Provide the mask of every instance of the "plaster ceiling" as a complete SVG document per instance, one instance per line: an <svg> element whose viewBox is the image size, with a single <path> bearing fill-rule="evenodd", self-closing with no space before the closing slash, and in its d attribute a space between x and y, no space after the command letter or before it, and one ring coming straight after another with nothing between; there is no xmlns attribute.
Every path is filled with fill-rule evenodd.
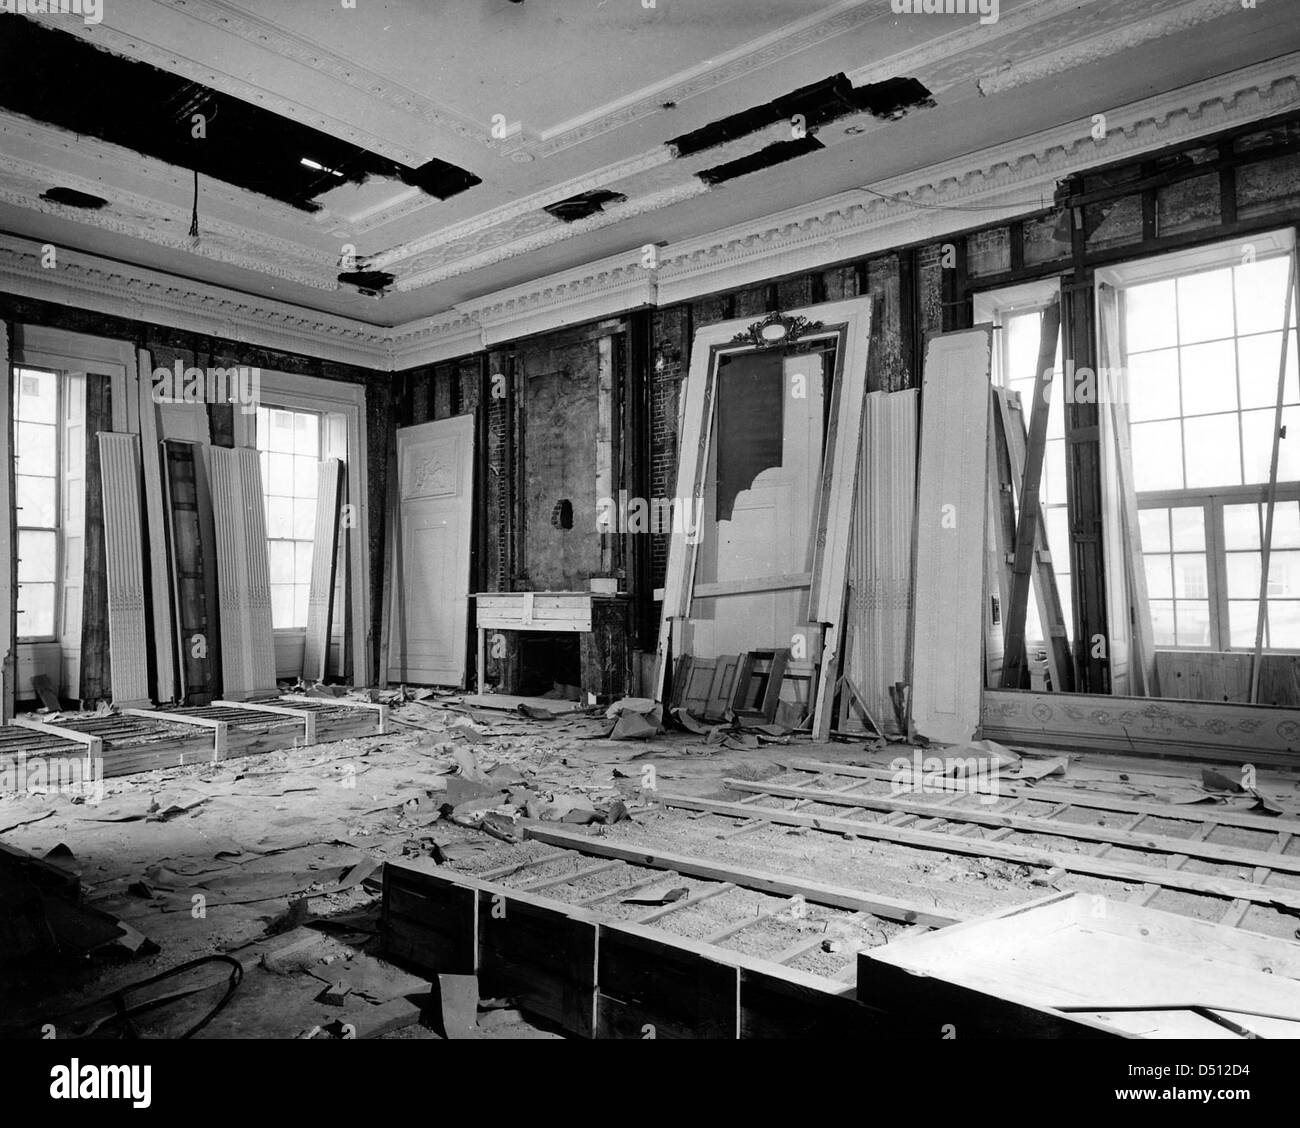
<svg viewBox="0 0 1300 1128"><path fill-rule="evenodd" d="M209 174L199 179L197 240L188 236L194 193L192 170L31 117L0 110L0 230L388 327L435 314L473 297L649 243L669 244L846 190L871 185L1071 121L1087 136L1095 113L1300 49L1300 27L1288 0L1260 0L1254 10L1223 0L1001 0L998 21L982 25L978 15L897 15L887 0L658 0L652 10L637 0L357 0L354 8L326 0L109 0L97 25L73 15L26 16L58 31L302 124L409 169L437 159L462 168L482 181L444 201L388 175L330 187L309 213ZM771 121L704 151L680 157L667 142L730 115L741 114L838 74L853 87L907 77L924 85L934 103L894 115L849 110L812 130L820 149L712 187L700 172L792 139L786 119ZM598 190L609 194L599 210L570 223L545 208ZM367 296L338 278L349 267L393 275L382 296ZM40 199L55 185L100 196L107 206L93 211ZM86 91L86 115L113 112L111 91ZM0 66L4 66L5 22L25 17L0 14Z"/></svg>

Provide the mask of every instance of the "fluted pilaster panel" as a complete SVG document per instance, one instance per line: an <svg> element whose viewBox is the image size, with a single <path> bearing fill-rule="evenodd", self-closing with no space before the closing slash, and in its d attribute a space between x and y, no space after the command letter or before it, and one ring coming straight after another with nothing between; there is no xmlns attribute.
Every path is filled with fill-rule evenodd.
<svg viewBox="0 0 1300 1128"><path fill-rule="evenodd" d="M277 693L272 635L269 561L258 451L251 449L210 447L212 502L216 540L223 685L223 697L240 700Z"/></svg>
<svg viewBox="0 0 1300 1128"><path fill-rule="evenodd" d="M102 432L98 434L102 480L112 701L119 706L136 708L149 705L148 662L149 656L144 581L140 442L137 435Z"/></svg>

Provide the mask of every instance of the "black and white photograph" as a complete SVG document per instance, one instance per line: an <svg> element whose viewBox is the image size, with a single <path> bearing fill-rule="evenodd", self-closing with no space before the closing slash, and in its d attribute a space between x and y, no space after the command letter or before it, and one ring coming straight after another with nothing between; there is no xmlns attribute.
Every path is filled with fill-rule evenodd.
<svg viewBox="0 0 1300 1128"><path fill-rule="evenodd" d="M1230 1116L1294 1071L1268 1042L1300 1036L1300 0L0 0L0 1053L11 1109L393 1116L416 1091L527 1077L532 1095L590 1116L608 1098L649 1114L706 1106L666 1041L745 1042L700 1078L765 1107L769 1088L794 1088L805 1119L830 1114L830 1097L895 1077L912 1116L934 1114L972 1084L1086 1114L1130 1104Z"/></svg>

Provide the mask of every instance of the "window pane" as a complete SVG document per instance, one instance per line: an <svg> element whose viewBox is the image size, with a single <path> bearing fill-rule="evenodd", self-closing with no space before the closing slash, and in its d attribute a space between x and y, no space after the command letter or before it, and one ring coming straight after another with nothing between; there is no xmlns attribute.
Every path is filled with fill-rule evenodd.
<svg viewBox="0 0 1300 1128"><path fill-rule="evenodd" d="M1292 601L1270 602L1268 609L1268 645L1273 648L1300 649L1300 602Z"/></svg>
<svg viewBox="0 0 1300 1128"><path fill-rule="evenodd" d="M290 584L271 584L272 610L272 621L273 629L293 627L294 601L294 586Z"/></svg>
<svg viewBox="0 0 1300 1128"><path fill-rule="evenodd" d="M1242 549L1259 548L1261 544L1261 521L1260 506L1256 504L1225 505L1223 509L1225 549L1229 551ZM1289 503L1292 509L1295 510L1295 503ZM1284 506L1278 506L1279 515Z"/></svg>
<svg viewBox="0 0 1300 1128"><path fill-rule="evenodd" d="M1177 643L1174 625L1173 603L1169 600L1152 600L1150 603L1154 643L1158 646L1173 646Z"/></svg>
<svg viewBox="0 0 1300 1128"><path fill-rule="evenodd" d="M1144 509L1139 512L1139 524L1143 550L1153 552L1166 552L1170 550L1169 518L1169 509Z"/></svg>
<svg viewBox="0 0 1300 1128"><path fill-rule="evenodd" d="M267 532L269 537L275 539L291 539L293 535L293 500L272 496L267 499Z"/></svg>
<svg viewBox="0 0 1300 1128"><path fill-rule="evenodd" d="M16 419L26 421L53 424L57 419L58 373L18 368L16 372Z"/></svg>
<svg viewBox="0 0 1300 1128"><path fill-rule="evenodd" d="M295 547L294 582L309 589L312 569L313 547L312 542L296 542Z"/></svg>
<svg viewBox="0 0 1300 1128"><path fill-rule="evenodd" d="M1237 413L1189 418L1183 423L1185 448L1187 452L1187 487L1192 488L1215 486L1241 485L1241 455Z"/></svg>
<svg viewBox="0 0 1300 1128"><path fill-rule="evenodd" d="M1178 349L1166 349L1129 356L1127 364L1129 409L1130 420L1134 422L1175 417L1179 414Z"/></svg>
<svg viewBox="0 0 1300 1128"><path fill-rule="evenodd" d="M1007 381L1033 381L1037 375L1036 370L1041 331L1041 313L1033 312L1012 316L1004 321L1004 330L1006 337L1006 358L1007 370L1004 375ZM1027 418L1031 408L1032 382L1030 389L1022 393L1025 397L1024 408Z"/></svg>
<svg viewBox="0 0 1300 1128"><path fill-rule="evenodd" d="M319 458L319 417L313 414L303 413L295 413L295 437L294 450L296 454L308 456L314 460Z"/></svg>
<svg viewBox="0 0 1300 1128"><path fill-rule="evenodd" d="M1171 510L1172 546L1175 551L1184 551L1203 550L1205 546L1204 523L1204 510L1199 507L1182 507Z"/></svg>
<svg viewBox="0 0 1300 1128"><path fill-rule="evenodd" d="M35 526L54 528L57 523L56 501L57 483L54 478L34 477L20 475L15 478L17 524L24 526Z"/></svg>
<svg viewBox="0 0 1300 1128"><path fill-rule="evenodd" d="M299 456L293 459L294 474L293 483L293 492L295 497L299 499L307 498L315 499L317 491L317 475L318 461L314 458Z"/></svg>
<svg viewBox="0 0 1300 1128"><path fill-rule="evenodd" d="M1179 599L1202 599L1208 597L1206 561L1204 554L1192 554L1177 554L1173 557L1174 591L1175 597Z"/></svg>
<svg viewBox="0 0 1300 1128"><path fill-rule="evenodd" d="M1054 570L1059 575L1069 572L1070 566L1068 510L1064 508L1051 508L1046 511L1045 518L1047 530L1048 546L1051 553Z"/></svg>
<svg viewBox="0 0 1300 1128"><path fill-rule="evenodd" d="M1248 601L1229 601L1230 646L1234 648L1253 648L1257 626L1258 602L1256 598Z"/></svg>
<svg viewBox="0 0 1300 1128"><path fill-rule="evenodd" d="M53 582L57 577L57 534L53 532L43 532L19 530L17 543L18 553L17 577L20 583L29 581L42 582Z"/></svg>
<svg viewBox="0 0 1300 1128"><path fill-rule="evenodd" d="M1280 332L1240 338L1237 342L1242 408L1274 407L1277 400L1277 382L1282 336ZM1287 375L1284 383L1283 404L1300 402L1300 377L1297 373L1300 362L1297 355L1300 351L1293 336L1287 358Z"/></svg>
<svg viewBox="0 0 1300 1128"><path fill-rule="evenodd" d="M1273 529L1271 542L1273 549L1286 548L1300 548L1300 503L1293 501L1280 501L1275 504Z"/></svg>
<svg viewBox="0 0 1300 1128"><path fill-rule="evenodd" d="M17 633L19 638L37 638L53 636L54 627L55 583L19 583L18 588L17 611Z"/></svg>
<svg viewBox="0 0 1300 1128"><path fill-rule="evenodd" d="M1173 594L1173 588L1170 556L1162 555L1146 555L1144 559L1149 599L1170 599Z"/></svg>
<svg viewBox="0 0 1300 1128"><path fill-rule="evenodd" d="M1242 441L1244 445L1245 480L1247 484L1267 483L1272 451L1275 411L1271 409L1242 412ZM1288 437L1279 442L1278 482L1300 480L1300 409L1289 407L1283 409L1282 420Z"/></svg>
<svg viewBox="0 0 1300 1128"><path fill-rule="evenodd" d="M1280 329L1286 297L1290 255L1282 255L1237 267L1235 271L1237 333L1247 334ZM1274 351L1274 374L1275 378L1277 353ZM1293 309L1292 324L1296 321Z"/></svg>
<svg viewBox="0 0 1300 1128"><path fill-rule="evenodd" d="M1268 579L1268 595L1270 600L1282 598L1300 598L1300 551L1274 551L1270 553Z"/></svg>
<svg viewBox="0 0 1300 1128"><path fill-rule="evenodd" d="M1180 342L1187 343L1231 337L1234 333L1234 311L1232 269L1227 268L1183 276L1177 279L1178 307L1178 331Z"/></svg>
<svg viewBox="0 0 1300 1128"><path fill-rule="evenodd" d="M268 546L270 580L271 584L284 584L294 582L295 575L294 562L294 542L283 540L270 540Z"/></svg>
<svg viewBox="0 0 1300 1128"><path fill-rule="evenodd" d="M1131 427L1131 441L1133 456L1135 488L1139 491L1148 491L1183 488L1181 426L1177 421L1136 424Z"/></svg>
<svg viewBox="0 0 1300 1128"><path fill-rule="evenodd" d="M1230 552L1226 556L1228 593L1230 599L1252 599L1258 597L1261 565L1261 552Z"/></svg>
<svg viewBox="0 0 1300 1128"><path fill-rule="evenodd" d="M283 410L271 409L269 413L270 418L266 444L266 448L274 452L293 453L293 412Z"/></svg>
<svg viewBox="0 0 1300 1128"><path fill-rule="evenodd" d="M266 493L270 496L291 497L293 492L294 471L294 460L292 456L283 454L271 453L268 458L269 468L269 476L265 486Z"/></svg>
<svg viewBox="0 0 1300 1128"><path fill-rule="evenodd" d="M57 473L58 460L57 447L57 426L21 422L16 425L16 472L21 474L54 477Z"/></svg>
<svg viewBox="0 0 1300 1128"><path fill-rule="evenodd" d="M1177 646L1209 647L1211 643L1208 603L1203 601L1180 601L1175 603L1176 619Z"/></svg>
<svg viewBox="0 0 1300 1128"><path fill-rule="evenodd" d="M293 504L293 530L292 535L293 539L311 541L314 537L316 503L312 500L295 500Z"/></svg>
<svg viewBox="0 0 1300 1128"><path fill-rule="evenodd" d="M1126 345L1129 353L1176 345L1175 285L1172 279L1128 288L1123 292Z"/></svg>
<svg viewBox="0 0 1300 1128"><path fill-rule="evenodd" d="M1187 415L1199 415L1238 410L1237 401L1235 351L1232 341L1218 341L1179 349L1182 379L1183 411Z"/></svg>

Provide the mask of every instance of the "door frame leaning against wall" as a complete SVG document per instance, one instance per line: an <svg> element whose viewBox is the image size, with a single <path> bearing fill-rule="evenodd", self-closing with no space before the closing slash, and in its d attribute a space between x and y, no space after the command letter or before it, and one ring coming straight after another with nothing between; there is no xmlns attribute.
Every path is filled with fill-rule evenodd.
<svg viewBox="0 0 1300 1128"><path fill-rule="evenodd" d="M808 618L832 625L824 639L821 664L838 663L840 623L843 613L849 535L848 520L830 519L829 506L842 516L852 512L853 490L838 488L838 483L856 481L858 430L847 436L848 446L837 439L842 417L856 413L857 427L861 426L874 299L868 296L780 311L784 319L803 318L819 326L800 335L800 342L829 337L837 338L836 362L829 389L830 415L819 477L818 516L826 541L818 543L813 563ZM674 505L689 497L698 509L703 500L716 402L717 359L724 354L754 351L755 344L736 340L765 318L746 317L713 323L696 330L692 342L688 375L680 394L681 421ZM680 529L674 528L670 540L652 694L658 701L663 699L669 652L690 609L697 553ZM816 714L830 716L820 680L817 693L809 704Z"/></svg>

